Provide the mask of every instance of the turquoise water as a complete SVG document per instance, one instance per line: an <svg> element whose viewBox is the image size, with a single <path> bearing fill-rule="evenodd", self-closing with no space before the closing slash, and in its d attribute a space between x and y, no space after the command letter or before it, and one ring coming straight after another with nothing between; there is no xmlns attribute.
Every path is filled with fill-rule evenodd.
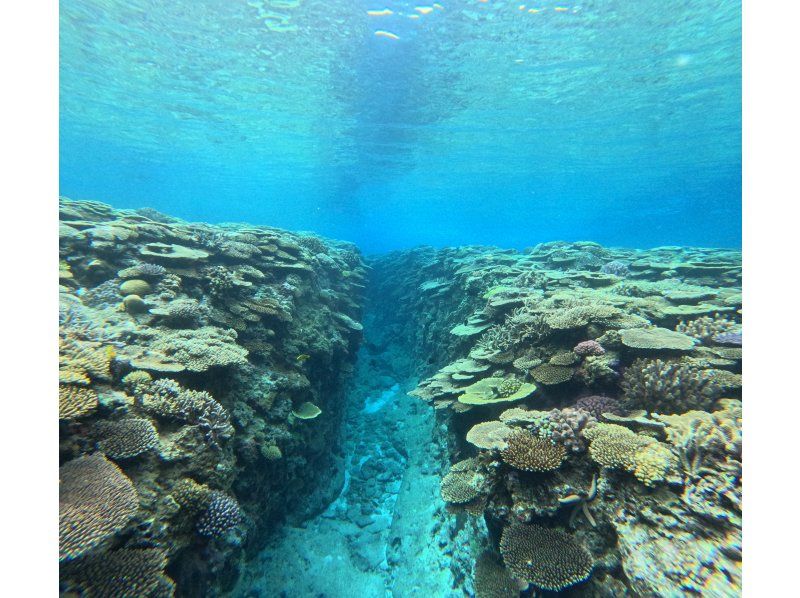
<svg viewBox="0 0 800 598"><path fill-rule="evenodd" d="M496 244L521 248L541 241L590 239L604 244L629 246L686 245L737 247L741 244L741 8L739 2L586 1L582 3L443 1L436 5L346 0L203 1L67 0L61 2L60 60L60 190L64 196L105 201L122 208L151 207L189 220L254 222L305 230L354 241L367 253L418 245Z"/></svg>

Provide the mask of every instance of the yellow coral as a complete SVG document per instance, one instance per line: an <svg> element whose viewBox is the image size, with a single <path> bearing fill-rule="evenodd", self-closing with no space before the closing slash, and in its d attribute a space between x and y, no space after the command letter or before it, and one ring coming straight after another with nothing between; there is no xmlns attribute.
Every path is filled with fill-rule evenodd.
<svg viewBox="0 0 800 598"><path fill-rule="evenodd" d="M674 459L672 454L668 447L664 444L659 442L653 442L646 445L637 451L634 456L634 467L633 472L636 478L648 486L655 486L657 482L663 482L667 474L673 467Z"/></svg>
<svg viewBox="0 0 800 598"><path fill-rule="evenodd" d="M59 419L64 420L69 420L76 419L94 412L98 404L97 392L88 388L71 384L59 384Z"/></svg>

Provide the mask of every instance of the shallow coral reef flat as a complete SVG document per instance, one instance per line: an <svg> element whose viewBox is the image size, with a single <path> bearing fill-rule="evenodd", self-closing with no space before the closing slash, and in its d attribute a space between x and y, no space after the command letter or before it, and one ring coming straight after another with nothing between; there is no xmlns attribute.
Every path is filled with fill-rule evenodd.
<svg viewBox="0 0 800 598"><path fill-rule="evenodd" d="M610 248L589 242L551 242L520 251L480 246L418 248L365 258L354 244L262 226L188 223L151 210L116 210L105 204L60 199L59 423L61 592L86 595L287 597L414 596L739 596L741 577L741 397L742 327L741 254L737 251L694 247Z"/></svg>

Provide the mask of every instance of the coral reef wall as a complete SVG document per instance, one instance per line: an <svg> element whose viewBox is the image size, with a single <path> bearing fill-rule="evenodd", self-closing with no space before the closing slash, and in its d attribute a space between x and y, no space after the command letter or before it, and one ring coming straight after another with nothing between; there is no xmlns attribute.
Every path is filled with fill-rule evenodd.
<svg viewBox="0 0 800 598"><path fill-rule="evenodd" d="M739 595L741 578L741 255L736 251L670 247L642 251L606 248L593 243L553 242L518 253L486 247L440 249L420 248L371 260L370 299L381 303L367 316L377 352L394 343L410 362L409 370L426 377L412 393L428 405L428 416L435 421L433 442L442 446L450 464L442 472L441 495L448 505L448 519L450 566L456 595L497 596L536 595L542 591L574 596L612 596Z"/></svg>
<svg viewBox="0 0 800 598"><path fill-rule="evenodd" d="M116 210L104 204L60 199L59 417L60 421L60 541L62 590L100 595L121 576L130 583L129 591L141 596L209 596L224 593L235 584L243 562L262 548L271 529L285 517L301 520L319 512L338 495L344 482L340 433L344 407L343 393L361 340L361 309L366 269L357 248L351 244L259 226L190 224L150 210Z"/></svg>

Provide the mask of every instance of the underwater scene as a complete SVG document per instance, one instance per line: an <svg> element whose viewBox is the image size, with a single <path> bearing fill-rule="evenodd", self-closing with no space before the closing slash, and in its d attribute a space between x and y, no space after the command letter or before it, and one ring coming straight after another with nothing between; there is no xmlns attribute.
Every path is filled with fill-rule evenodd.
<svg viewBox="0 0 800 598"><path fill-rule="evenodd" d="M61 0L59 19L59 595L68 597L327 598L737 597L742 594L742 457L741 4L737 2L591 0L579 3L466 0L426 4L357 0Z"/></svg>

